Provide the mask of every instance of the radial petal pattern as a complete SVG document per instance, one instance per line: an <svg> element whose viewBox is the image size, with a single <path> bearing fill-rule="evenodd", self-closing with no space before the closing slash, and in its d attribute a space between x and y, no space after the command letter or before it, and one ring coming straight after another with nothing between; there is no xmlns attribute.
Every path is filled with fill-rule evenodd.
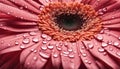
<svg viewBox="0 0 120 69"><path fill-rule="evenodd" d="M120 17L120 0L0 0L0 69L120 69ZM73 5L80 4L84 5L88 5L92 7L98 15L96 16L99 18L102 25L101 30L95 34L89 39L81 40L77 40L72 42L65 40L55 40L52 36L48 35L51 34L58 35L53 33L46 34L44 33L45 27L41 31L39 24L43 24L44 23L40 23L40 18L41 16L39 15L41 11L45 11L44 8L52 3L61 5L59 3L63 4L67 4L74 3ZM47 7L47 12L51 11L49 7ZM42 17L50 18L48 15ZM74 39L74 37L70 37L68 38ZM62 38L58 36L57 36L56 38ZM45 20L41 21L45 23ZM48 21L45 25L50 21L48 19ZM46 29L50 30L50 27ZM59 15L58 13L54 16ZM56 11L59 9L57 7ZM62 12L62 10L60 14L64 13ZM77 36L77 34L75 38L79 37ZM75 8L77 7L73 7L73 9ZM54 14L54 10L53 13L50 14ZM67 22L65 21L63 20L63 22ZM53 27L52 24L51 27ZM57 18L52 18L55 19ZM67 34L66 37L68 36Z"/></svg>

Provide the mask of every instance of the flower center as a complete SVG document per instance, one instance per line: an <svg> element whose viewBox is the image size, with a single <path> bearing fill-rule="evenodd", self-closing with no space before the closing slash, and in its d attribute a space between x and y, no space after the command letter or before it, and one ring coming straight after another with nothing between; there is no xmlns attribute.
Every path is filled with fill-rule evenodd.
<svg viewBox="0 0 120 69"><path fill-rule="evenodd" d="M75 3L77 2L69 3L63 3L57 2L59 3L49 3L49 5L44 6L41 11L39 15L39 28L42 32L51 36L54 40L65 41L70 41L72 42L80 40L89 40L93 38L93 36L99 32L100 32L100 31L102 27L102 25L100 21L101 21L99 17L98 18L97 13L90 5L86 5L82 3Z"/></svg>
<svg viewBox="0 0 120 69"><path fill-rule="evenodd" d="M55 16L57 17L56 22L60 28L62 28L69 31L75 30L73 31L81 29L83 25L83 24L85 21L82 16L80 16L76 13L77 14L64 13L60 15Z"/></svg>

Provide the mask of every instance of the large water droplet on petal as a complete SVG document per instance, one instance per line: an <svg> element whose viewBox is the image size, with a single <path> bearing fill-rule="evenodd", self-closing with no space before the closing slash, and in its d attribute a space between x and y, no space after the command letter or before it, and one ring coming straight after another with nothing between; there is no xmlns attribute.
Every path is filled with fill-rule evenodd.
<svg viewBox="0 0 120 69"><path fill-rule="evenodd" d="M42 52L38 53L41 54L39 55L45 58L49 58L50 57L46 54Z"/></svg>
<svg viewBox="0 0 120 69"><path fill-rule="evenodd" d="M30 39L29 38L25 38L24 40L23 38L23 42L24 44L28 44L30 41Z"/></svg>
<svg viewBox="0 0 120 69"><path fill-rule="evenodd" d="M53 49L55 47L52 45L48 45L49 50L50 49Z"/></svg>
<svg viewBox="0 0 120 69"><path fill-rule="evenodd" d="M41 46L42 51L43 50L46 50L47 49L46 45L45 45Z"/></svg>
<svg viewBox="0 0 120 69"><path fill-rule="evenodd" d="M35 37L31 40L36 43L39 42L39 38L37 37Z"/></svg>
<svg viewBox="0 0 120 69"><path fill-rule="evenodd" d="M119 46L119 42L114 42L113 45L115 46Z"/></svg>
<svg viewBox="0 0 120 69"><path fill-rule="evenodd" d="M100 47L99 49L98 47L98 51L102 53L102 52L106 51L104 49Z"/></svg>
<svg viewBox="0 0 120 69"><path fill-rule="evenodd" d="M107 43L103 42L102 43L102 47L107 47L109 45Z"/></svg>
<svg viewBox="0 0 120 69"><path fill-rule="evenodd" d="M29 34L32 36L35 36L37 33L33 31L32 30Z"/></svg>

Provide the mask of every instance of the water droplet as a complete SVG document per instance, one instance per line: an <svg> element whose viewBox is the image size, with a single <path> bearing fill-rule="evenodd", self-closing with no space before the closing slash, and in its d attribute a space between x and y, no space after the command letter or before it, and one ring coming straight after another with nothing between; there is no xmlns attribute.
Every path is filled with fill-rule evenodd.
<svg viewBox="0 0 120 69"><path fill-rule="evenodd" d="M24 8L22 7L18 8L21 10Z"/></svg>
<svg viewBox="0 0 120 69"><path fill-rule="evenodd" d="M46 50L47 49L46 45L45 45L41 46L42 51L43 50Z"/></svg>
<svg viewBox="0 0 120 69"><path fill-rule="evenodd" d="M96 0L99 2L101 0Z"/></svg>
<svg viewBox="0 0 120 69"><path fill-rule="evenodd" d="M102 39L103 41L103 36L101 35L97 35L97 39L101 41Z"/></svg>
<svg viewBox="0 0 120 69"><path fill-rule="evenodd" d="M32 30L29 34L32 36L35 36L37 33L33 31Z"/></svg>
<svg viewBox="0 0 120 69"><path fill-rule="evenodd" d="M46 54L42 52L38 53L41 54L39 55L45 58L49 58L50 57Z"/></svg>
<svg viewBox="0 0 120 69"><path fill-rule="evenodd" d="M105 12L107 11L107 8L105 8L101 9Z"/></svg>
<svg viewBox="0 0 120 69"><path fill-rule="evenodd" d="M57 45L57 50L60 50L58 51L62 50L60 46L59 48Z"/></svg>
<svg viewBox="0 0 120 69"><path fill-rule="evenodd" d="M109 45L107 43L103 42L102 43L102 47L107 47Z"/></svg>
<svg viewBox="0 0 120 69"><path fill-rule="evenodd" d="M67 46L68 44L68 42L65 42L64 45Z"/></svg>
<svg viewBox="0 0 120 69"><path fill-rule="evenodd" d="M88 48L92 49L94 46L93 44L89 43L87 43Z"/></svg>
<svg viewBox="0 0 120 69"><path fill-rule="evenodd" d="M67 51L65 51L62 53L68 55L70 53Z"/></svg>
<svg viewBox="0 0 120 69"><path fill-rule="evenodd" d="M48 45L49 50L50 49L53 49L55 47L52 45Z"/></svg>
<svg viewBox="0 0 120 69"><path fill-rule="evenodd" d="M58 54L56 53L52 56L55 58L59 57L58 56Z"/></svg>
<svg viewBox="0 0 120 69"><path fill-rule="evenodd" d="M50 36L45 39L49 41L52 39L52 38Z"/></svg>
<svg viewBox="0 0 120 69"><path fill-rule="evenodd" d="M32 51L35 53L38 51L36 50Z"/></svg>
<svg viewBox="0 0 120 69"><path fill-rule="evenodd" d="M111 47L108 48L110 49L108 50L113 51L113 48Z"/></svg>
<svg viewBox="0 0 120 69"><path fill-rule="evenodd" d="M104 52L105 50L104 49L100 47L101 48L98 48L99 53L100 52Z"/></svg>
<svg viewBox="0 0 120 69"><path fill-rule="evenodd" d="M114 16L110 17L114 19L115 17Z"/></svg>
<svg viewBox="0 0 120 69"><path fill-rule="evenodd" d="M74 54L70 54L68 55L70 58L74 58Z"/></svg>
<svg viewBox="0 0 120 69"><path fill-rule="evenodd" d="M117 38L120 40L120 37Z"/></svg>
<svg viewBox="0 0 120 69"><path fill-rule="evenodd" d="M25 8L28 8L27 4L26 6L25 4Z"/></svg>
<svg viewBox="0 0 120 69"><path fill-rule="evenodd" d="M105 14L101 11L97 13L100 15L102 15Z"/></svg>
<svg viewBox="0 0 120 69"><path fill-rule="evenodd" d="M23 19L25 18L21 17L19 18Z"/></svg>
<svg viewBox="0 0 120 69"><path fill-rule="evenodd" d="M8 42L7 46L11 46L10 42L9 44Z"/></svg>
<svg viewBox="0 0 120 69"><path fill-rule="evenodd" d="M72 49L68 49L69 53L70 52L74 51Z"/></svg>
<svg viewBox="0 0 120 69"><path fill-rule="evenodd" d="M37 60L37 57L33 57L34 60Z"/></svg>
<svg viewBox="0 0 120 69"><path fill-rule="evenodd" d="M3 39L0 43L3 44L4 43Z"/></svg>
<svg viewBox="0 0 120 69"><path fill-rule="evenodd" d="M120 56L120 51L119 51L115 53L118 54L116 55Z"/></svg>
<svg viewBox="0 0 120 69"><path fill-rule="evenodd" d="M82 56L85 57L88 55L86 53L82 53Z"/></svg>
<svg viewBox="0 0 120 69"><path fill-rule="evenodd" d="M23 41L24 44L28 44L30 42L29 38L25 38Z"/></svg>
<svg viewBox="0 0 120 69"><path fill-rule="evenodd" d="M24 45L20 45L20 48L23 49L26 47Z"/></svg>
<svg viewBox="0 0 120 69"><path fill-rule="evenodd" d="M15 41L15 45L18 45L20 43L17 41Z"/></svg>
<svg viewBox="0 0 120 69"><path fill-rule="evenodd" d="M8 16L10 13L11 12L7 12Z"/></svg>
<svg viewBox="0 0 120 69"><path fill-rule="evenodd" d="M40 6L40 8L38 9L43 10L44 6Z"/></svg>
<svg viewBox="0 0 120 69"><path fill-rule="evenodd" d="M104 56L107 55L107 52L104 52L103 54Z"/></svg>
<svg viewBox="0 0 120 69"><path fill-rule="evenodd" d="M39 42L39 38L37 37L33 38L32 41L36 43Z"/></svg>
<svg viewBox="0 0 120 69"><path fill-rule="evenodd" d="M115 46L119 46L119 42L114 42L113 45Z"/></svg>
<svg viewBox="0 0 120 69"><path fill-rule="evenodd" d="M88 63L88 60L86 59L83 61L86 63Z"/></svg>
<svg viewBox="0 0 120 69"><path fill-rule="evenodd" d="M47 35L46 34L42 34L41 37L45 39L46 37L47 39Z"/></svg>
<svg viewBox="0 0 120 69"><path fill-rule="evenodd" d="M88 64L91 64L93 62L89 61L88 60Z"/></svg>
<svg viewBox="0 0 120 69"><path fill-rule="evenodd" d="M45 44L48 42L45 40L43 40L42 43Z"/></svg>
<svg viewBox="0 0 120 69"><path fill-rule="evenodd" d="M23 34L23 36L25 39L28 35L27 34Z"/></svg>

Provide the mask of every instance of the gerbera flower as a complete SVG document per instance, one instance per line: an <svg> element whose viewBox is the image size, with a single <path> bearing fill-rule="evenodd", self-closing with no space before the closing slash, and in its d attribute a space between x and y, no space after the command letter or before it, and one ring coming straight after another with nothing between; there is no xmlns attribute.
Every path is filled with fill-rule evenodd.
<svg viewBox="0 0 120 69"><path fill-rule="evenodd" d="M0 69L120 69L120 31L120 0L0 0Z"/></svg>

